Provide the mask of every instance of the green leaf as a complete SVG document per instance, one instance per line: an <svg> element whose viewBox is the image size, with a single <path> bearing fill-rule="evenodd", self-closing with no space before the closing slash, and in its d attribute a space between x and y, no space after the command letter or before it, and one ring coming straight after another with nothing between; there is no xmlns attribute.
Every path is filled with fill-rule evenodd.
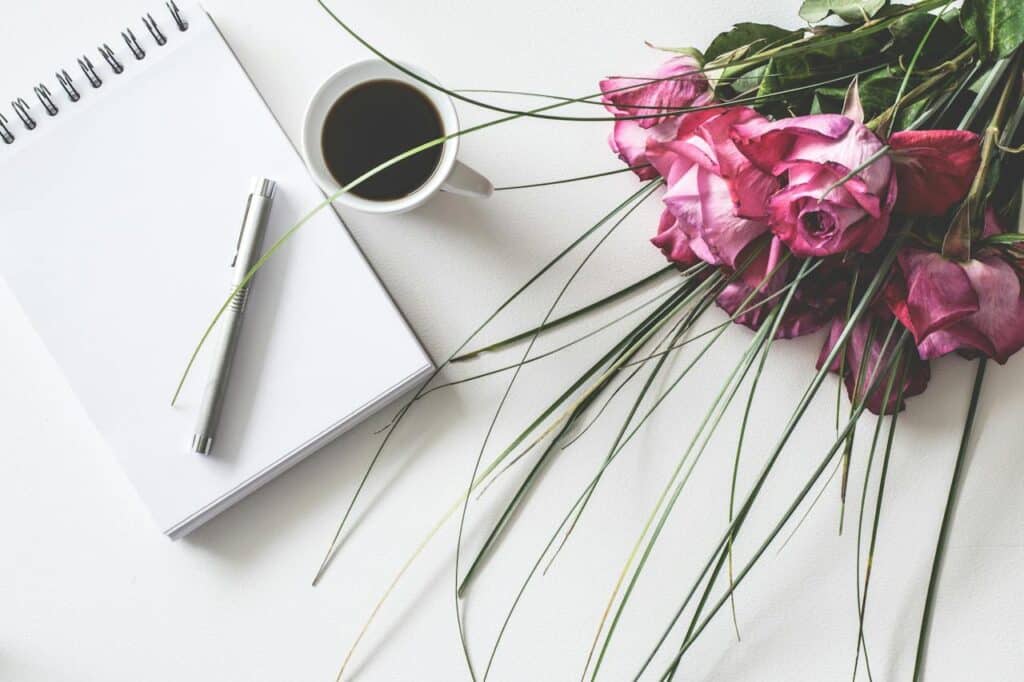
<svg viewBox="0 0 1024 682"><path fill-rule="evenodd" d="M885 50L890 40L887 34L875 33L842 42L810 47L790 55L777 55L772 58L758 95L767 97L776 93L789 91L849 73L849 77L836 81L828 87L838 89L839 101L834 112L841 110L842 99L857 69L869 69L891 59ZM776 116L794 115L790 112L808 112L812 105L814 90L787 95L784 101L771 103L758 108ZM862 87L873 74L860 75ZM818 88L818 92L828 94L827 88ZM832 112L826 102L822 102L826 110Z"/></svg>
<svg viewBox="0 0 1024 682"><path fill-rule="evenodd" d="M804 0L799 12L801 18L812 24L820 22L832 14L837 15L848 23L861 22L874 16L887 4L887 0Z"/></svg>
<svg viewBox="0 0 1024 682"><path fill-rule="evenodd" d="M728 53L743 47L750 47L755 50L759 50L770 44L790 36L793 32L772 25L746 22L737 24L730 30L719 34L711 43L705 53L707 60L711 61Z"/></svg>
<svg viewBox="0 0 1024 682"><path fill-rule="evenodd" d="M894 104L904 76L893 68L886 68L861 78L859 82L860 96L867 120L873 119ZM846 92L846 87L831 87L821 88L817 92L825 102L825 110L832 112L840 111ZM919 79L911 78L910 87L916 85Z"/></svg>
<svg viewBox="0 0 1024 682"><path fill-rule="evenodd" d="M959 13L953 10L936 24L929 39L925 43L918 63L919 67L930 67L948 59L954 54L962 49L961 44L967 37L959 23ZM928 13L906 15L893 23L889 30L892 35L896 53L908 59L913 55L931 27L934 17Z"/></svg>
<svg viewBox="0 0 1024 682"><path fill-rule="evenodd" d="M982 57L1007 58L1018 47L1024 43L1024 4L1019 0L966 0L961 11L961 19L964 29L977 41Z"/></svg>
<svg viewBox="0 0 1024 682"><path fill-rule="evenodd" d="M698 48L684 46L682 47L672 47L655 45L647 41L647 46L655 50L688 56L696 60L702 67L705 62L705 56Z"/></svg>

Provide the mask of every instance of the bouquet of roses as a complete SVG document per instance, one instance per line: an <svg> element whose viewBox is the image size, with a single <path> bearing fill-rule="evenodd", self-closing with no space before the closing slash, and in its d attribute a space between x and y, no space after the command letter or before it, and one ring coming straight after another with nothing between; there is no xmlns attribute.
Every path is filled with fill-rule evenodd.
<svg viewBox="0 0 1024 682"><path fill-rule="evenodd" d="M863 622L884 483L898 412L929 384L929 360L954 353L977 361L977 372L936 550L919 636L915 680L921 677L936 583L987 359L1002 363L1024 346L1022 189L1024 126L1024 5L1018 0L924 0L901 6L882 0L806 0L800 11L807 25L795 30L745 22L719 35L704 51L679 47L652 75L606 78L596 94L573 98L517 93L551 100L532 110L508 109L432 83L381 52L323 7L353 38L409 76L469 104L501 113L498 119L454 133L462 136L521 118L612 122L611 148L644 183L511 295L437 370L520 344L527 346L520 362L419 391L393 419L332 541L318 578L337 549L359 494L393 432L414 404L428 392L481 377L512 373L494 422L538 337L668 277L671 287L632 311L645 313L488 463L483 463L488 431L463 495L405 563L359 635L358 643L392 589L444 522L462 510L455 559L457 619L469 675L486 678L512 615L533 578L564 546L610 466L706 351L735 322L753 330L748 350L737 358L674 469L628 556L602 616L583 674L597 677L621 616L695 464L746 379L751 377L748 411L773 342L820 331L825 342L804 393L745 496L736 494L736 474L748 419L740 423L727 525L658 641L651 643L636 678L648 675L657 654L670 661L657 679L674 679L685 653L727 603L836 457L843 466L842 499L856 424L866 410L878 415L866 463L869 474L878 448L884 454L864 570L858 537L859 661L863 652ZM583 484L516 594L482 672L466 645L460 602L547 463L604 414L609 403L640 378L639 387L598 471ZM603 227L607 232L582 259L584 263L642 202L659 195L665 207L653 241L671 264L624 289L566 315L553 316L561 292L539 326L470 353L471 341L509 304ZM796 426L829 374L838 375L850 398L849 419L837 422L837 435L776 525L743 565L734 567L733 544ZM471 495L522 462L528 469L468 567L461 565L462 529ZM705 344L661 392L653 388L679 349L701 340ZM446 141L449 136L413 148L351 182L342 193L389 166ZM716 305L728 313L728 321L694 334L703 313ZM569 116L557 110L590 104L605 107L611 116ZM304 221L269 249L258 269ZM866 472L860 512L862 525L869 477ZM889 421L889 440L878 438L885 419ZM593 178L601 173L534 186Z"/></svg>
<svg viewBox="0 0 1024 682"><path fill-rule="evenodd" d="M1018 239L1003 226L1017 221L1021 188L1008 182L1008 192L996 193L1000 140L1012 137L1023 111L1009 112L1010 95L1020 99L1019 84L1003 82L1004 101L991 115L983 136L966 128L976 119L957 109L950 90L966 79L979 48L965 33L931 51L935 77L914 79L907 68L901 85L921 81L908 91L898 88L890 104L883 91L897 80L891 67L869 70L862 83L854 76L838 112L827 105L834 86L779 104L749 107L735 91L740 87L770 93L778 81L732 65L774 39L789 34L773 27L747 24L719 36L709 50L709 62L692 55L673 57L647 79L611 78L600 83L607 109L617 116L609 146L643 179L661 178L665 185L665 210L653 242L680 269L706 264L702 276L718 271L727 280L715 300L737 322L757 330L778 310L776 338L790 338L830 327L819 363L842 376L852 400L862 396L872 413L892 412L928 386L928 360L953 352L1005 361L1024 345L1024 300L1018 275ZM897 390L886 398L880 385L868 394L866 381L899 349L905 366ZM953 15L930 19L911 14L888 30L905 41L909 17L953 33ZM860 315L851 315L851 303L862 299L871 282L878 282ZM802 272L806 280L787 302L778 296ZM893 320L897 326L894 340L884 343L882 331ZM763 40L722 51L757 35ZM957 122L958 130L932 127ZM830 352L842 342L846 350L839 355ZM764 72L779 67L769 58ZM853 326L840 343L846 325Z"/></svg>

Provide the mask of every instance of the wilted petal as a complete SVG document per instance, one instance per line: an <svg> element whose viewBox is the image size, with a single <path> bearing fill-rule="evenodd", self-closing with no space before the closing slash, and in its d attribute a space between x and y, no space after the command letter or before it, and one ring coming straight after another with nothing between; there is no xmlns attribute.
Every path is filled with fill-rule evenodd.
<svg viewBox="0 0 1024 682"><path fill-rule="evenodd" d="M940 216L966 197L980 164L980 137L973 132L952 130L899 131L890 138L891 154L900 188L900 194L896 211L912 215Z"/></svg>
<svg viewBox="0 0 1024 682"><path fill-rule="evenodd" d="M855 122L845 116L824 114L789 118L772 121L765 119L757 119L733 125L732 137L739 151L765 172L775 175L774 169L781 160L789 160L794 146L800 137L809 137L829 141L839 140L846 136Z"/></svg>
<svg viewBox="0 0 1024 682"><path fill-rule="evenodd" d="M691 241L680 221L669 211L665 210L662 215L658 229L658 234L650 241L661 250L668 260L682 267L692 266L701 260L691 246Z"/></svg>
<svg viewBox="0 0 1024 682"><path fill-rule="evenodd" d="M653 139L658 140L673 137L679 122L672 120L667 121L658 126L651 128L644 129L634 120L621 119L616 121L609 139L609 145L614 153L630 167L641 166L650 162L646 153L648 142ZM641 179L652 179L658 176L658 171L653 167L634 168L634 172Z"/></svg>
<svg viewBox="0 0 1024 682"><path fill-rule="evenodd" d="M977 353L990 357L1002 364L1024 346L1024 300L1019 277L1013 267L997 255L988 255L957 265L966 275L978 301L977 311L928 335L919 346L923 358L937 357L958 350L969 355Z"/></svg>
<svg viewBox="0 0 1024 682"><path fill-rule="evenodd" d="M641 116L650 112L651 116L635 119L641 127L647 128L660 124L673 115L675 110L701 106L710 103L712 97L709 84L696 60L688 56L678 56L666 61L652 75L640 77L613 77L601 81L600 88L603 94L602 101L609 112L619 116Z"/></svg>
<svg viewBox="0 0 1024 682"><path fill-rule="evenodd" d="M909 322L908 326L917 343L921 344L928 336L978 311L979 299L964 268L959 264L945 258L940 254L919 249L904 249L899 253L898 260L905 281L906 293L906 317ZM937 357L940 353L923 354L926 358Z"/></svg>

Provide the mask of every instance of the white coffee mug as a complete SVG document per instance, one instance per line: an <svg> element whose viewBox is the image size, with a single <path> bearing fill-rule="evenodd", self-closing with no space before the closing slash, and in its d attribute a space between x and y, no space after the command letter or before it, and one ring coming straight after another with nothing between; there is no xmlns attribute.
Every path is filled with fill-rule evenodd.
<svg viewBox="0 0 1024 682"><path fill-rule="evenodd" d="M323 153L322 139L324 123L332 107L344 93L361 84L377 80L397 80L415 89L433 104L441 118L444 134L449 135L459 130L459 123L453 101L445 93L425 85L382 60L367 60L347 66L330 77L318 90L307 107L302 134L302 149L308 166L322 188L329 196L337 193L341 188L328 169ZM340 194L335 200L336 204L371 213L399 213L411 210L425 202L439 190L472 197L489 197L494 187L486 177L457 160L459 137L453 137L444 142L440 159L432 175L415 191L398 199L380 201L363 198L351 192ZM436 84L436 79L421 70L403 63L402 66Z"/></svg>

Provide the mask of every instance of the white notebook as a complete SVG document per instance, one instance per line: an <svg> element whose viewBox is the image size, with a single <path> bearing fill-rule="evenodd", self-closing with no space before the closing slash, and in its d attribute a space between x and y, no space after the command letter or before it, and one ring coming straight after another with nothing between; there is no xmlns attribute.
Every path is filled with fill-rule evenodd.
<svg viewBox="0 0 1024 682"><path fill-rule="evenodd" d="M323 209L257 274L213 456L190 453L190 440L207 375L207 358L201 354L175 408L169 401L191 351L230 290L230 266L252 176L266 176L278 182L267 246L325 198L209 17L197 6L176 14L152 13L154 23L133 25L137 51L122 37L106 42L114 49L111 62L91 47L87 62L66 64L69 89L53 78L45 90L23 98L28 110L6 109L0 149L0 272L163 531L173 538L186 534L424 378L434 366L335 213ZM89 62L100 85L90 84Z"/></svg>

